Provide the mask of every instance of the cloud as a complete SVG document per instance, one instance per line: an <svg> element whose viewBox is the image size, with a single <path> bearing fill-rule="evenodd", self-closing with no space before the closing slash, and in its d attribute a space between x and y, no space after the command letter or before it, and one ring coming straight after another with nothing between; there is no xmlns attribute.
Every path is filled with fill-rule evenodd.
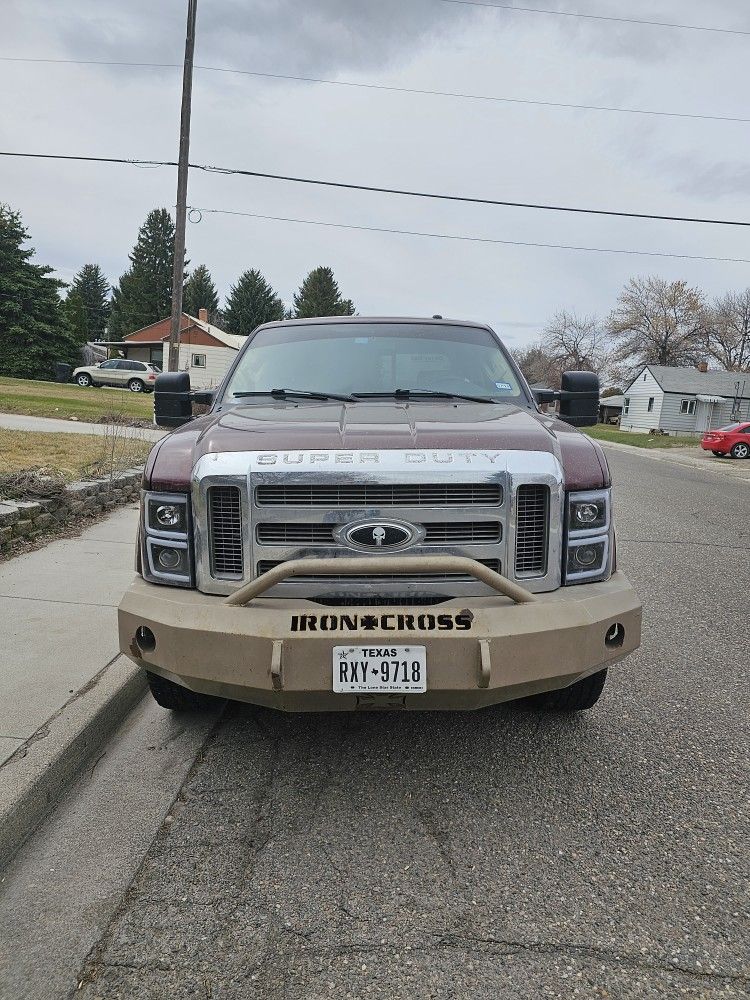
<svg viewBox="0 0 750 1000"><path fill-rule="evenodd" d="M683 175L675 184L676 190L684 194L709 199L743 196L750 196L750 167L745 163L725 161L699 165L694 158L685 160L670 161L669 168L673 176Z"/></svg>
<svg viewBox="0 0 750 1000"><path fill-rule="evenodd" d="M300 0L204 0L199 5L197 19L196 62L211 62L255 70L297 73L332 72L344 69L367 69L391 63L406 51L450 31L472 16L472 9L428 0L318 0L314 4ZM103 4L98 0L84 0L69 6L58 24L59 38L67 52L73 57L105 59L180 62L184 37L184 5L131 0L125 5ZM40 15L42 5L36 0L27 0L26 13L37 8Z"/></svg>

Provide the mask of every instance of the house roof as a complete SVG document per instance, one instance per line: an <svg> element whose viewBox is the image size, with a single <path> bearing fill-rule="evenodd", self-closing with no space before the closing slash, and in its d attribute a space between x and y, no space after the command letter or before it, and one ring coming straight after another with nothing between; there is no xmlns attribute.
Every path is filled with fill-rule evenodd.
<svg viewBox="0 0 750 1000"><path fill-rule="evenodd" d="M232 335L207 322L183 312L182 314L183 320L188 320L188 326L181 326L181 334L193 327L197 327L219 343L234 350L239 350L248 339L243 336ZM123 341L127 342L127 346L132 346L131 338L153 328L165 324L169 318L167 317L124 336ZM138 340L141 345L151 344L153 345L166 342L169 338L169 332L159 338L158 331L156 337L153 341Z"/></svg>
<svg viewBox="0 0 750 1000"><path fill-rule="evenodd" d="M211 336L218 340L226 346L239 350L245 343L248 337L229 334L217 327L185 313L194 324L202 329Z"/></svg>
<svg viewBox="0 0 750 1000"><path fill-rule="evenodd" d="M624 404L624 395L615 394L617 395L613 395L604 397L600 397L600 406L608 407L623 408Z"/></svg>
<svg viewBox="0 0 750 1000"><path fill-rule="evenodd" d="M740 393L743 398L750 397L750 373L742 373L710 370L706 372L700 372L696 368L647 365L639 372L640 376L648 368L664 392L694 395L701 393L734 397L738 380ZM637 376L627 390L639 380Z"/></svg>

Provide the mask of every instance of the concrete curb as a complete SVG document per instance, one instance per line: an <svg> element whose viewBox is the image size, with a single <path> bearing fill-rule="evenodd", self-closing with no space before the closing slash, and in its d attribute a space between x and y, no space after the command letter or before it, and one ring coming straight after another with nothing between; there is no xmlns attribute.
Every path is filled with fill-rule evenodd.
<svg viewBox="0 0 750 1000"><path fill-rule="evenodd" d="M750 462L737 462L731 459L718 459L712 460L697 458L690 455L679 454L680 449L663 449L650 451L644 448L591 438L606 449L611 449L670 463L743 480L750 480Z"/></svg>
<svg viewBox="0 0 750 1000"><path fill-rule="evenodd" d="M0 768L0 869L9 862L27 838L37 827L88 762L92 762L113 730L120 724L142 697L146 687L144 672L123 656L117 656L11 756Z"/></svg>

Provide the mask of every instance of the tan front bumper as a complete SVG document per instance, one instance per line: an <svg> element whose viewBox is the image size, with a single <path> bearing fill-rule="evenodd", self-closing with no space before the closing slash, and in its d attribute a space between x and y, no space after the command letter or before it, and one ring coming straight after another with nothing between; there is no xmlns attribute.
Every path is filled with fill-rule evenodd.
<svg viewBox="0 0 750 1000"><path fill-rule="evenodd" d="M228 606L221 597L147 583L138 577L124 596L119 608L120 649L138 664L195 691L292 711L322 711L390 707L410 710L473 709L539 692L564 687L626 656L640 644L641 604L624 574L616 572L608 582L564 588L538 596L534 603L516 604L504 597L466 599L420 608L330 608L303 601L260 599L245 607ZM332 646L351 642L370 646L419 644L427 647L427 693L404 695L370 695L334 694L332 690ZM139 648L134 635L141 625L151 630L157 642L150 652ZM608 646L604 637L615 622L624 628L621 645ZM457 614L463 627L457 631Z"/></svg>

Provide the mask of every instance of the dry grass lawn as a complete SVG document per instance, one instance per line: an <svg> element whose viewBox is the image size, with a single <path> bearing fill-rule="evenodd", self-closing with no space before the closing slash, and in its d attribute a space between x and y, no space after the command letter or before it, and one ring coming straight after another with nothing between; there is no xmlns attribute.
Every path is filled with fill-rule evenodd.
<svg viewBox="0 0 750 1000"><path fill-rule="evenodd" d="M618 443L640 448L653 449L700 447L700 436L684 436L652 435L645 433L622 431L617 426L598 424L597 426L584 428L584 433L591 437L601 441Z"/></svg>
<svg viewBox="0 0 750 1000"><path fill-rule="evenodd" d="M132 393L124 390L101 387L84 388L71 384L15 379L1 377L0 382L0 412L65 419L71 417L96 423L104 418L114 415L115 419L132 418L151 423L153 415L153 395Z"/></svg>
<svg viewBox="0 0 750 1000"><path fill-rule="evenodd" d="M0 429L0 494L8 494L13 480L18 474L32 472L69 481L91 478L104 478L112 473L143 464L153 443L140 439L137 428L116 427L105 435L91 435L19 431Z"/></svg>

